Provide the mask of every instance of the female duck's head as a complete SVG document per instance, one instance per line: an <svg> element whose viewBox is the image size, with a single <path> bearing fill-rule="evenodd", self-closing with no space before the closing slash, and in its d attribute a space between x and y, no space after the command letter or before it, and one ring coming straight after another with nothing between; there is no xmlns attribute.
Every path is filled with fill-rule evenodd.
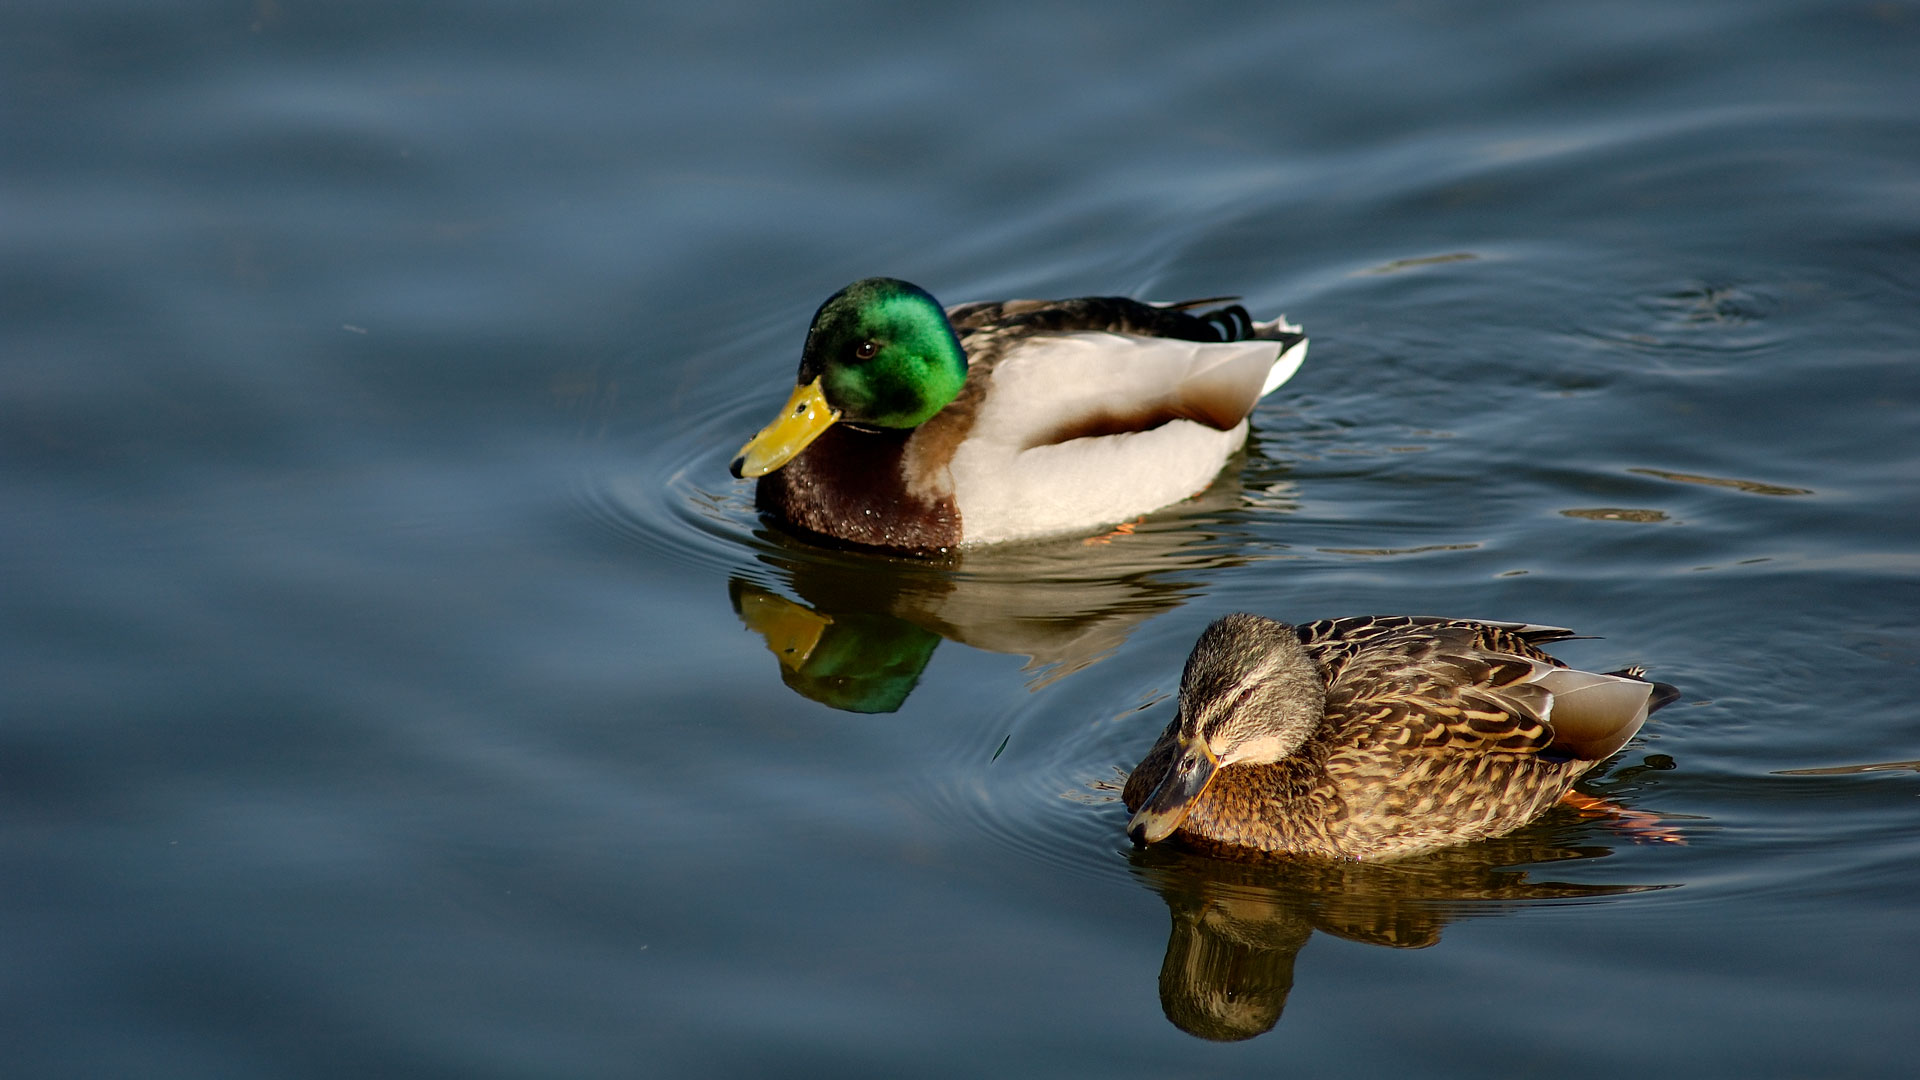
<svg viewBox="0 0 1920 1080"><path fill-rule="evenodd" d="M804 349L795 391L776 419L745 445L730 466L736 477L758 477L782 467L837 420L864 427L911 429L930 419L958 395L968 372L966 357L939 303L923 289L898 279L870 278L853 283L830 297L815 314Z"/></svg>
<svg viewBox="0 0 1920 1080"><path fill-rule="evenodd" d="M1161 783L1145 800L1129 822L1128 835L1140 846L1170 837L1196 805L1220 768L1239 763L1267 763L1285 760L1307 742L1326 715L1325 678L1291 626L1259 616L1235 612L1214 622L1202 633L1184 669L1179 696L1177 757Z"/></svg>

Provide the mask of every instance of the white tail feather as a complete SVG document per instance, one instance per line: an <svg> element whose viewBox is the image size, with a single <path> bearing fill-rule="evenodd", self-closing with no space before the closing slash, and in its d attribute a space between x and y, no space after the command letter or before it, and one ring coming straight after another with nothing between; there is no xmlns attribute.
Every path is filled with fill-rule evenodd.
<svg viewBox="0 0 1920 1080"><path fill-rule="evenodd" d="M1280 355L1269 370L1260 393L1262 398L1291 379L1303 363L1307 353L1308 341L1303 339Z"/></svg>

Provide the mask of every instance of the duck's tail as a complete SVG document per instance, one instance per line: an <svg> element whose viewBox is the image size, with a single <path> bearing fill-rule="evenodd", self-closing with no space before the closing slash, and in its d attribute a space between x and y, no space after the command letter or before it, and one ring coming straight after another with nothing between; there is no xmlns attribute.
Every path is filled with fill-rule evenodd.
<svg viewBox="0 0 1920 1080"><path fill-rule="evenodd" d="M1280 342L1274 365L1268 371L1259 396L1264 397L1293 377L1305 359L1308 339L1299 325L1289 323L1284 315L1265 322L1255 321L1243 305L1230 303L1210 311L1195 313L1192 309L1239 299L1231 296L1220 296L1150 305L1160 312L1181 313L1187 326L1197 323L1207 327L1223 343L1259 340ZM1201 340L1209 339L1182 326L1178 329L1168 326L1160 329L1169 336Z"/></svg>
<svg viewBox="0 0 1920 1080"><path fill-rule="evenodd" d="M1289 380L1299 369L1307 354L1308 340L1298 326L1291 326L1281 317L1266 323L1255 323L1256 337L1265 340L1276 340L1282 342L1279 354L1263 385L1261 396L1265 396Z"/></svg>
<svg viewBox="0 0 1920 1080"><path fill-rule="evenodd" d="M1647 710L1649 714L1681 698L1681 693L1676 686L1646 678L1646 669L1640 665L1634 665L1608 674L1644 682L1651 683L1652 688Z"/></svg>

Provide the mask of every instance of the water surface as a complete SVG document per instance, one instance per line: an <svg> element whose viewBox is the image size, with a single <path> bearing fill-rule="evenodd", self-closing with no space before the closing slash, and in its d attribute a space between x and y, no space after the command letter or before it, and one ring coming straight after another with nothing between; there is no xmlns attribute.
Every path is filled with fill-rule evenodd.
<svg viewBox="0 0 1920 1080"><path fill-rule="evenodd" d="M1920 9L1911 4L1227 5L1177 16L1157 6L635 6L134 4L19 4L7 14L0 301L4 510L0 796L8 1060L18 1076L1055 1074L1904 1076L1918 1050L1920 685ZM812 308L842 283L874 273L911 278L945 300L1110 293L1169 299L1230 293L1313 334L1307 367L1258 411L1252 444L1201 497L1112 533L919 562L820 549L758 520L726 461L785 395ZM1562 654L1599 671L1639 662L1686 692L1587 787L1660 826L1556 812L1515 836L1388 867L1260 868L1126 846L1115 786L1167 720L1183 657L1206 622L1236 608L1287 618L1414 611L1564 624L1593 635Z"/></svg>

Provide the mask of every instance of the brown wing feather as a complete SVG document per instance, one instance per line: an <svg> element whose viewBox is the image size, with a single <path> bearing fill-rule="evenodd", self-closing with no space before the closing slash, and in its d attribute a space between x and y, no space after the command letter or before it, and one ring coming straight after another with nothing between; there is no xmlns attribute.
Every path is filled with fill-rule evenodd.
<svg viewBox="0 0 1920 1080"><path fill-rule="evenodd" d="M1563 667L1533 642L1567 632L1552 628L1517 629L1454 620L1394 617L1327 621L1301 627L1302 636L1328 672L1328 717L1339 718L1347 730L1343 743L1408 751L1451 749L1467 754L1491 752L1538 753L1552 743L1553 732L1546 719L1550 694L1529 682L1541 663Z"/></svg>

